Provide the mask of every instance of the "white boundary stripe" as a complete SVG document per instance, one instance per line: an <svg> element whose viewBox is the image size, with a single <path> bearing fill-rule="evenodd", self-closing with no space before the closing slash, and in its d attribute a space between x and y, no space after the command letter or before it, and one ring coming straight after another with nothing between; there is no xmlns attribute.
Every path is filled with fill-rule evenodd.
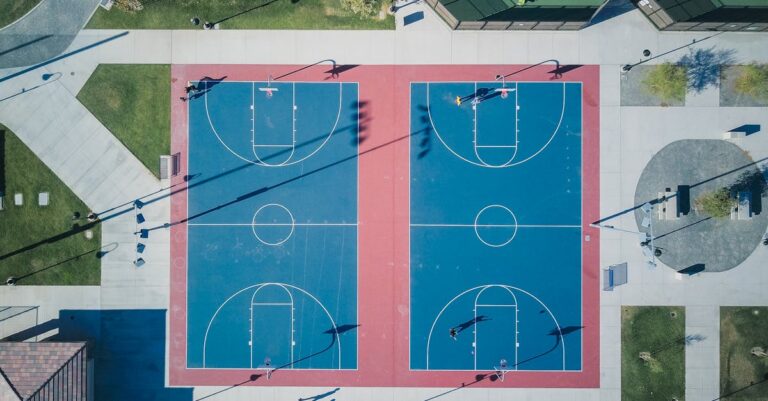
<svg viewBox="0 0 768 401"><path fill-rule="evenodd" d="M262 283L246 287L234 293L221 304L214 313L209 322L206 329L203 342L203 350L202 354L203 358L203 368L206 368L206 355L208 336L211 327L215 319L222 308L234 298L240 294L250 289L258 287L259 288L269 285L282 286L296 290L311 298L314 302L322 308L332 324L339 354L338 361L338 369L327 369L330 370L341 370L341 345L337 325L325 306L313 295L307 291L299 287L284 283L277 283L269 282L267 283Z"/></svg>
<svg viewBox="0 0 768 401"><path fill-rule="evenodd" d="M280 204L274 203L262 205L254 214L252 221L252 231L257 240L267 245L271 245L275 246L280 245L288 241L293 234L295 230L295 221L294 217L288 208ZM268 207L276 207L281 209L285 211L290 219L291 222L288 224L282 223L281 225L289 226L291 229L287 236L281 240L274 242L270 242L266 241L259 236L256 230L256 227L259 226L256 222L257 217L261 211Z"/></svg>
<svg viewBox="0 0 768 401"><path fill-rule="evenodd" d="M190 316L189 299L190 295L189 284L189 271L184 278L184 286L185 290L184 305L187 312L184 321L187 345L184 349L184 353L185 369L192 370L198 370L209 369L205 367L205 338L203 344L203 367L189 367L189 320ZM360 289L360 235L356 232L355 265L355 275L357 279L355 286L355 315L356 321L360 322L360 309L357 303L359 299ZM319 368L301 369L304 371L333 371L340 370L357 371L359 366L360 358L360 345L359 336L356 336L355 347L355 368L342 369L340 361L338 368ZM358 157L355 168L357 169L356 179L356 183L358 190L356 194L356 217L359 221L360 213L360 162ZM360 86L359 82L345 82L343 83L355 85L355 101L357 105L356 113L360 114ZM228 147L214 131L214 133L219 141L230 153L244 161L250 163L255 164L253 161L242 158ZM190 118L193 113L187 112L187 138L191 137L191 126ZM357 125L357 149L360 150L360 118L355 121ZM208 109L208 99L206 94L205 103L205 109L209 124L213 130L213 127ZM184 195L186 199L186 215L189 216L189 192L185 191ZM320 150L335 132L336 127L334 124L334 129L315 152ZM189 240L184 242L184 253L189 259ZM188 223L184 225L186 230L187 239L191 238L190 237L189 225L205 225ZM233 371L239 371L243 368L216 368L216 370ZM337 332L336 338L339 340L339 361L341 360L341 342ZM228 83L251 83L254 81L228 81ZM188 152L192 154L192 144L190 139ZM187 160L188 167L192 166L193 158ZM209 321L208 329L206 329L206 338L211 321ZM238 294L235 294L226 301L227 302ZM328 313L327 309L321 304L324 310ZM315 297L307 293L311 297L317 301ZM189 260L187 260L187 269L189 266ZM335 322L331 319L335 329ZM410 135L407 142L410 144ZM409 343L409 356L410 354L410 341ZM321 84L323 82L311 82ZM338 124L339 113L336 124ZM409 300L410 298L410 287L409 289ZM187 110L189 110L189 105L187 105ZM410 239L408 247L410 248ZM170 330L170 324L167 329Z"/></svg>
<svg viewBox="0 0 768 401"><path fill-rule="evenodd" d="M478 108L482 102L474 102L474 98L472 105L474 115L473 124L473 148L476 158L486 167L502 167L507 165L513 161L517 155L519 140L518 136L519 132L518 123L518 113L519 107L517 93L517 82L515 82L515 92L514 129L514 145L479 145L480 140L478 132ZM495 149L513 148L514 150L511 156L504 162L500 164L492 164L485 161L480 154L479 150L480 148ZM477 97L477 82L474 83L475 92L474 92ZM495 91L500 91L502 88L496 88ZM502 101L506 100L502 97Z"/></svg>
<svg viewBox="0 0 768 401"><path fill-rule="evenodd" d="M561 328L556 318L545 304L534 295L517 287L501 284L488 284L474 287L466 290L456 296L447 303L445 305L434 319L427 338L426 353L426 366L425 370L429 370L429 359L431 339L434 329L441 316L450 305L458 299L468 293L482 288L497 287L505 288L509 290L518 291L529 296L538 302L548 313L555 323L562 348L562 367L561 371L565 371L565 365L566 353L565 344Z"/></svg>
<svg viewBox="0 0 768 401"><path fill-rule="evenodd" d="M352 82L339 82L339 105L338 112L336 119L332 128L329 132L327 136L318 147L303 158L278 165L271 165L262 163L257 160L251 160L242 156L227 145L225 141L221 137L216 129L211 117L208 100L209 96L207 90L204 93L204 99L206 115L211 130L223 147L231 154L242 161L265 167L279 167L288 166L299 163L314 155L324 147L334 134L340 120L342 108L343 83L352 84L357 84ZM299 82L309 84L326 84L319 82ZM234 83L237 81L230 81L227 83ZM208 88L208 84L206 80L206 89ZM247 81L252 83L255 81Z"/></svg>
<svg viewBox="0 0 768 401"><path fill-rule="evenodd" d="M291 368L293 368L295 340L294 335L295 331L294 324L295 320L294 315L294 310L295 312L293 294L284 286L280 284L275 284L275 286L283 289L288 294L290 301L289 303L254 303L256 296L265 286L258 287L252 294L250 305L249 326L249 333L250 337L249 341L250 355L250 367L253 368L253 338L254 310L254 306L290 306L290 355Z"/></svg>
<svg viewBox="0 0 768 401"><path fill-rule="evenodd" d="M338 226L345 227L347 226L354 227L359 225L356 223L288 223L261 223L257 224L251 223L190 223L189 226L207 226L218 227L241 226L253 227L254 226L266 227L275 226L305 226L309 227L318 226L332 226L330 227Z"/></svg>
<svg viewBox="0 0 768 401"><path fill-rule="evenodd" d="M577 84L579 89L580 129L581 134L580 137L580 168L582 172L584 168L584 108L583 104L584 100L583 82L579 82L573 81L572 84ZM413 268L411 265L412 259L412 239L409 231L408 244L409 266L409 274L407 278L408 308L413 312L412 291L412 285L411 287ZM427 369L413 368L413 341L408 341L408 371L423 371ZM581 290L583 281L583 271L579 276L579 284L580 292L579 303L580 307L579 311L580 321L584 321L583 320L584 291ZM413 204L411 195L412 191L411 185L408 186L409 220L411 219ZM580 269L583 269L584 264L583 257L583 246L580 241L579 254ZM581 182L582 197L579 199L580 203L580 209L583 213L583 202L584 177L582 173L580 182ZM413 97L413 89L415 84L427 84L430 82L422 81L410 81L410 88ZM412 321L408 323L409 333L409 338L413 339L413 326ZM583 372L583 354L581 354L579 369L572 372ZM560 370L538 369L531 371L540 372L560 372ZM412 122L413 116L412 111L412 107L408 108L408 120ZM444 371L465 372L465 369L442 369L439 371ZM412 165L409 158L408 169L408 173L411 177ZM552 83L548 81L527 81L527 83ZM583 239L584 233L582 226L566 226L569 227L579 227ZM584 348L584 336L582 336L580 346L582 351ZM408 139L409 150L412 145L412 140L410 135ZM470 81L451 81L454 82L472 82Z"/></svg>
<svg viewBox="0 0 768 401"><path fill-rule="evenodd" d="M266 145L258 144L257 142L255 126L256 119L255 100L255 81L252 84L252 103L250 107L252 114L252 122L251 137L252 151L254 156L259 163L264 166L269 166L278 167L286 165L292 159L296 149L296 112L297 108L296 103L296 97L295 82L291 82L292 88L292 97L291 108L292 116L291 120L292 124L291 129L291 144L274 144ZM290 148L290 152L288 156L283 162L277 163L270 163L261 159L258 154L257 149L261 147L273 147ZM268 97L272 96L271 88L267 91ZM258 88L258 90L267 90L264 88ZM276 87L274 91L278 91ZM341 106L341 99L339 103Z"/></svg>
<svg viewBox="0 0 768 401"><path fill-rule="evenodd" d="M517 224L517 219L514 213L508 208L502 205L494 204L485 207L479 211L475 217L473 225L475 234L478 239L484 244L488 246L497 248L502 247L508 244L515 238L518 229ZM483 212L490 209L499 209L503 210L508 213L512 217L514 230L511 236L505 241L501 243L492 243L487 241L483 238L478 230L482 226L478 225L478 221Z"/></svg>
<svg viewBox="0 0 768 401"><path fill-rule="evenodd" d="M483 292L491 287L486 287L479 291L474 300L474 306L473 310L475 322L475 326L473 332L474 336L473 343L473 347L474 369L477 370L477 363L478 347L477 334L480 328L477 324L477 309L480 307L497 307L501 306L506 307L514 307L514 356L515 366L517 369L518 361L519 329L518 325L519 321L518 317L519 311L517 298L514 293L508 288L504 288L511 296L515 304L497 305L479 305L478 301Z"/></svg>
<svg viewBox="0 0 768 401"><path fill-rule="evenodd" d="M581 225L542 225L520 224L517 225L507 224L508 225L500 224L434 224L412 223L411 222L410 227L429 227L462 228L471 228L475 227L492 228L509 228L513 227L524 228L581 228Z"/></svg>
<svg viewBox="0 0 768 401"><path fill-rule="evenodd" d="M481 167L494 168L504 168L519 165L535 157L547 148L557 135L560 129L565 114L566 104L566 86L567 82L562 83L563 90L562 105L559 121L547 142L537 151L525 159L515 162L503 165L488 165L472 161L460 155L445 142L438 130L431 113L430 102L430 82L426 82L427 114L436 136L446 149L460 159L470 164Z"/></svg>

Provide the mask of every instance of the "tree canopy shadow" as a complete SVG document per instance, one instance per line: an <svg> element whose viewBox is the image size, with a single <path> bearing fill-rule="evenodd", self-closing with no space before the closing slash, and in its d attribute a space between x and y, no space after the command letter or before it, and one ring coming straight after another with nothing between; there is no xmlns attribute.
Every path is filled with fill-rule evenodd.
<svg viewBox="0 0 768 401"><path fill-rule="evenodd" d="M685 55L678 61L678 65L685 67L688 79L688 88L697 93L701 92L709 87L717 87L719 84L720 66L725 65L733 64L735 61L734 55L735 51L731 49L727 49L715 50L714 46L707 49L689 49L689 53Z"/></svg>

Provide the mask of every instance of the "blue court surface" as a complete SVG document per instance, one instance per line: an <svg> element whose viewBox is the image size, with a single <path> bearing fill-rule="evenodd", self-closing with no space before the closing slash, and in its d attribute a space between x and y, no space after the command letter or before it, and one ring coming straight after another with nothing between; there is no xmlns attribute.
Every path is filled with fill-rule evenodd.
<svg viewBox="0 0 768 401"><path fill-rule="evenodd" d="M452 83L411 83L411 114L410 197L410 310L410 368L416 370L477 370L580 371L582 364L581 238L582 234L582 84L577 82L460 82Z"/></svg>
<svg viewBox="0 0 768 401"><path fill-rule="evenodd" d="M211 180L204 185L190 185L188 196L187 366L191 368L357 369L357 277L358 87L356 83L230 82L201 82L201 92L189 100L189 172L195 182Z"/></svg>

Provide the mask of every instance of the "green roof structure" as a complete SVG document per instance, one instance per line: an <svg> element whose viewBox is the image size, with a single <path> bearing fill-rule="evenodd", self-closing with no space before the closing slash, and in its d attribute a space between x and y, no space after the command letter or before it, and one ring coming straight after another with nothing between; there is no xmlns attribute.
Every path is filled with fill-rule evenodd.
<svg viewBox="0 0 768 401"><path fill-rule="evenodd" d="M692 30L749 31L763 31L768 30L768 0L633 0L645 15L661 30Z"/></svg>
<svg viewBox="0 0 768 401"><path fill-rule="evenodd" d="M534 29L579 29L588 22L597 11L608 0L426 0L453 29L487 29L504 30L513 29L517 30Z"/></svg>

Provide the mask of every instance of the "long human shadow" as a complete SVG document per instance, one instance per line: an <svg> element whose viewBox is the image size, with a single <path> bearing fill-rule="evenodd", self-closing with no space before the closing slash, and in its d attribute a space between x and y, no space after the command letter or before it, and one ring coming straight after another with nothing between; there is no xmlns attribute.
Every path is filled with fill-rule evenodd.
<svg viewBox="0 0 768 401"><path fill-rule="evenodd" d="M44 40L54 36L51 34L46 34L48 35L43 35L35 38L27 42L18 45L8 49L1 51L0 52L0 58L4 55L23 48Z"/></svg>
<svg viewBox="0 0 768 401"><path fill-rule="evenodd" d="M249 378L241 382L232 385L228 387L200 398L199 398L194 401L199 401L207 399L215 396L230 390L241 386L248 383L253 382L259 379L264 374L251 374Z"/></svg>
<svg viewBox="0 0 768 401"><path fill-rule="evenodd" d="M748 385L739 389L738 389L726 394L722 394L721 396L717 398L712 400L713 401L717 401L725 399L734 395L738 393L749 389L750 388L760 385L766 382L768 382L768 373L765 373L762 380L756 382L752 382Z"/></svg>
<svg viewBox="0 0 768 401"><path fill-rule="evenodd" d="M42 83L29 88L23 88L18 92L14 94L8 96L4 98L0 98L0 102L6 101L21 95L29 93L43 86L54 83L60 79L62 75L60 72L55 74L51 74L49 78Z"/></svg>
<svg viewBox="0 0 768 401"><path fill-rule="evenodd" d="M283 370L301 362L310 359L326 352L333 348L338 340L338 336L344 332L351 330L359 326L360 325L345 324L336 328L335 330L332 328L322 333L327 334L331 334L331 341L325 348L306 356L293 360L269 370L267 374L269 377L279 370ZM253 382L266 375L264 374L253 374L246 380L235 384L216 392L197 399L194 401L201 401L220 394L248 383Z"/></svg>
<svg viewBox="0 0 768 401"><path fill-rule="evenodd" d="M712 217L707 217L698 220L694 222L668 232L654 237L655 240L657 240L675 233L686 229L698 224L712 219Z"/></svg>
<svg viewBox="0 0 768 401"><path fill-rule="evenodd" d="M499 371L493 371L474 375L476 379L468 383L463 382L458 386L446 391L425 399L424 401L430 401L476 384L484 380L488 379L493 382L499 379ZM508 366L516 368L523 364L542 357L556 350L561 345L561 336L570 333L582 328L579 326L569 326L575 328L566 333L556 328L553 331L557 332L553 346L539 354L535 355L511 365Z"/></svg>
<svg viewBox="0 0 768 401"><path fill-rule="evenodd" d="M493 372L488 372L476 374L473 381L467 382L463 382L458 386L451 389L428 398L424 399L424 401L430 401L474 385L483 381L487 379L494 382L498 379L498 371L491 371Z"/></svg>
<svg viewBox="0 0 768 401"><path fill-rule="evenodd" d="M483 315L479 315L454 327L456 330L457 334L481 322L492 320Z"/></svg>
<svg viewBox="0 0 768 401"><path fill-rule="evenodd" d="M507 74L499 74L496 79L501 79L502 77L505 79L509 77L523 72L534 68L540 65L551 62L555 63L555 69L549 72L553 74L552 79L558 79L562 77L561 65L557 59L548 59L512 72ZM567 70L570 71L570 69Z"/></svg>
<svg viewBox="0 0 768 401"><path fill-rule="evenodd" d="M19 277L13 277L14 284L17 284L25 279L37 274L38 274L79 259L87 255L92 254L97 258L101 258L108 253L116 249L120 245L113 241L112 243L96 248L87 251L58 262L37 270L32 271Z"/></svg>
<svg viewBox="0 0 768 401"><path fill-rule="evenodd" d="M768 157L764 157L757 160L735 168L693 184L689 185L689 189L694 188L715 180L726 176L753 166L757 166L758 164L768 160ZM593 222L592 225L597 225L634 211L640 208L646 203L653 205L658 204L664 200L661 198L655 198L628 208ZM672 195L666 198L669 199L674 198L678 195Z"/></svg>
<svg viewBox="0 0 768 401"><path fill-rule="evenodd" d="M150 232L156 230L170 227L175 225L182 224L246 200L305 178L353 160L376 151L387 147L409 138L417 132L415 132L397 138L373 147L362 152L358 152L342 158L336 161L314 169L277 183L273 185L264 186L243 194L231 200L189 216L174 222L170 222L146 229Z"/></svg>
<svg viewBox="0 0 768 401"><path fill-rule="evenodd" d="M143 207L183 192L198 186L203 185L251 167L256 165L249 162L204 179L199 179L200 173L193 174L185 176L183 182L177 183L131 200L125 202L96 213L98 220L81 225L77 224L68 230L0 255L1 260L26 252L44 245L56 242L74 235L79 234L100 224L133 211L135 205ZM324 141L330 134L326 133L297 144L296 149ZM331 134L335 136L349 130L357 130L359 136L365 131L355 123L338 129ZM262 160L267 161L281 157L290 152L290 149L285 149L263 157Z"/></svg>
<svg viewBox="0 0 768 401"><path fill-rule="evenodd" d="M325 59L301 67L271 78L276 81L302 71L308 69L312 67L326 62L330 62L332 66L332 69L325 73L330 73L332 78L338 77L338 73L336 73L338 67L336 61L333 59Z"/></svg>
<svg viewBox="0 0 768 401"><path fill-rule="evenodd" d="M0 83L14 78L55 62L69 57L79 53L120 38L129 34L128 30L107 38L82 47L50 59L34 65L4 77L0 78Z"/></svg>

